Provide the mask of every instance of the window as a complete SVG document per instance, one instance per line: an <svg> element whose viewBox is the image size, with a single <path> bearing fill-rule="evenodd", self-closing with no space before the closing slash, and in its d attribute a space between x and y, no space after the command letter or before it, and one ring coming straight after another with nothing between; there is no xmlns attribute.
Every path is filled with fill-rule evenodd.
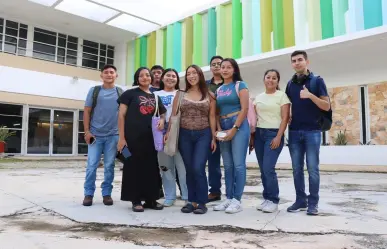
<svg viewBox="0 0 387 249"><path fill-rule="evenodd" d="M101 69L107 64L114 64L114 47L109 45L104 44L100 44L92 41L84 40L83 43L83 49L82 66L84 67L96 69Z"/></svg>
<svg viewBox="0 0 387 249"><path fill-rule="evenodd" d="M83 116L84 111L79 111L79 120L78 137L78 154L87 154L88 152L88 146L85 141L84 138L84 133Z"/></svg>
<svg viewBox="0 0 387 249"><path fill-rule="evenodd" d="M22 24L8 20L0 19L0 51L3 51L9 53L21 55L26 55L27 40L28 26L24 24Z"/></svg>
<svg viewBox="0 0 387 249"><path fill-rule="evenodd" d="M45 60L54 61L63 64L73 65L76 66L77 64L78 42L78 38L64 34L62 34L38 28L34 28L33 57Z"/></svg>
<svg viewBox="0 0 387 249"><path fill-rule="evenodd" d="M23 118L23 106L19 105L0 104L0 127L3 127L11 132L15 132L15 134L6 140L5 149L5 153L21 153L22 130Z"/></svg>

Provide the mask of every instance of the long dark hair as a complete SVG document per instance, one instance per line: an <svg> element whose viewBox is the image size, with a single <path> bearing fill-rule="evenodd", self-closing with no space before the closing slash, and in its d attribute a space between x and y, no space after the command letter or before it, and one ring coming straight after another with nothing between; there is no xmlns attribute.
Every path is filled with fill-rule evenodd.
<svg viewBox="0 0 387 249"><path fill-rule="evenodd" d="M175 86L175 89L178 90L180 89L179 85L180 81L179 75L177 71L175 69L171 68L167 68L167 70L166 68L161 76L160 85L160 90L164 90L165 86L164 81L163 83L163 79L165 75L165 74L171 71L175 73L177 78L177 82Z"/></svg>
<svg viewBox="0 0 387 249"><path fill-rule="evenodd" d="M139 81L140 72L145 69L146 70L149 72L151 79L151 84L154 80L154 77L149 68L145 67L141 67L137 69L134 75L134 81L132 85L133 86L140 86Z"/></svg>
<svg viewBox="0 0 387 249"><path fill-rule="evenodd" d="M207 86L203 72L199 66L195 65L189 65L191 66L187 67L185 77L186 87L185 91L187 92L192 86L191 85L187 79L187 73L190 68L194 68L196 71L199 77L199 83L198 83L200 91L202 95L201 101L202 100L208 95L208 90Z"/></svg>
<svg viewBox="0 0 387 249"><path fill-rule="evenodd" d="M221 65L225 62L227 61L230 62L234 70L233 77L233 81L235 82L239 81L243 81L242 77L241 76L239 66L238 64L234 59L230 58L225 58L224 60L223 58Z"/></svg>
<svg viewBox="0 0 387 249"><path fill-rule="evenodd" d="M276 88L276 90L280 90L279 84L280 80L280 74L278 70L274 69L269 69L265 71L264 76L264 80L266 76L266 75L271 72L272 72L276 73L278 80L278 84Z"/></svg>

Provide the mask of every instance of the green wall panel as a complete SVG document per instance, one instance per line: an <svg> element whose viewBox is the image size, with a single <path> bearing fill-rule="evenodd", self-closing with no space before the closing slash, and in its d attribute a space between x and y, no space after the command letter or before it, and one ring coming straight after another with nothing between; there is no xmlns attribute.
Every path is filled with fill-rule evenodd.
<svg viewBox="0 0 387 249"><path fill-rule="evenodd" d="M135 70L137 70L140 66L140 59L141 53L140 44L141 46L140 38L137 38L135 41Z"/></svg>
<svg viewBox="0 0 387 249"><path fill-rule="evenodd" d="M283 6L283 0L272 0L272 8L273 28L273 35L274 49L280 49L285 47L284 34L284 24L283 11L284 13Z"/></svg>
<svg viewBox="0 0 387 249"><path fill-rule="evenodd" d="M202 16L199 14L195 14L193 17L193 64L195 64L201 66L202 64Z"/></svg>
<svg viewBox="0 0 387 249"><path fill-rule="evenodd" d="M335 0L320 0L321 23L322 39L325 39L330 38L334 36L334 27L333 10L332 1L339 2Z"/></svg>
<svg viewBox="0 0 387 249"><path fill-rule="evenodd" d="M163 32L163 61L162 66L165 67L166 67L167 63L167 29L164 29Z"/></svg>
<svg viewBox="0 0 387 249"><path fill-rule="evenodd" d="M318 41L322 39L321 24L320 0L307 0L307 12L308 20L309 36L309 40L310 42L314 41Z"/></svg>
<svg viewBox="0 0 387 249"><path fill-rule="evenodd" d="M155 50L156 55L155 64L162 65L164 64L163 59L164 61L164 30L162 29L156 31L156 52Z"/></svg>
<svg viewBox="0 0 387 249"><path fill-rule="evenodd" d="M334 36L338 36L346 34L346 25L345 14L348 10L349 6L348 5L348 0L332 0L333 23L334 29Z"/></svg>
<svg viewBox="0 0 387 249"><path fill-rule="evenodd" d="M150 68L154 65L155 65L156 61L156 32L153 32L149 34L148 39L147 46L148 44L147 51L147 67Z"/></svg>
<svg viewBox="0 0 387 249"><path fill-rule="evenodd" d="M224 21L225 29L225 37L223 41L225 45L225 50L223 55L221 56L226 57L228 57L229 58L233 56L232 51L232 39L233 35L232 30L232 6L233 5L229 4L225 6L225 23Z"/></svg>
<svg viewBox="0 0 387 249"><path fill-rule="evenodd" d="M261 32L262 38L261 36L262 46L262 52L267 52L272 50L272 43L271 34L273 30L272 9L272 1L270 0L261 0Z"/></svg>
<svg viewBox="0 0 387 249"><path fill-rule="evenodd" d="M184 70L193 63L193 21L192 17L190 17L185 19L185 50L182 52L185 53L185 60L183 70Z"/></svg>
<svg viewBox="0 0 387 249"><path fill-rule="evenodd" d="M173 55L173 68L179 72L181 71L181 66L182 56L181 52L182 52L181 48L182 46L182 42L181 38L182 34L182 24L179 22L177 22L173 24L173 50L174 48Z"/></svg>
<svg viewBox="0 0 387 249"><path fill-rule="evenodd" d="M232 57L235 59L241 58L242 46L242 36L243 32L242 27L242 4L240 0L232 0Z"/></svg>
<svg viewBox="0 0 387 249"><path fill-rule="evenodd" d="M202 16L202 58L201 65L208 65L207 59L208 57L208 13L203 13Z"/></svg>
<svg viewBox="0 0 387 249"><path fill-rule="evenodd" d="M207 58L207 63L208 65L211 58L211 57L216 55L217 37L217 32L216 15L215 8L212 8L208 10L208 54L206 60Z"/></svg>
<svg viewBox="0 0 387 249"><path fill-rule="evenodd" d="M142 67L146 67L147 65L147 52L148 54L147 47L147 36L144 36L140 38L140 66Z"/></svg>
<svg viewBox="0 0 387 249"><path fill-rule="evenodd" d="M382 3L381 0L363 0L363 4L364 22L364 29L368 29L376 27L383 25L382 7Z"/></svg>
<svg viewBox="0 0 387 249"><path fill-rule="evenodd" d="M295 46L295 34L294 17L294 13L293 0L283 0L283 8L284 32L284 46L286 47L290 47Z"/></svg>
<svg viewBox="0 0 387 249"><path fill-rule="evenodd" d="M174 45L173 43L174 39L174 33L173 24L169 25L168 24L166 31L167 35L166 48L166 59L165 68L168 68L173 67L173 63Z"/></svg>

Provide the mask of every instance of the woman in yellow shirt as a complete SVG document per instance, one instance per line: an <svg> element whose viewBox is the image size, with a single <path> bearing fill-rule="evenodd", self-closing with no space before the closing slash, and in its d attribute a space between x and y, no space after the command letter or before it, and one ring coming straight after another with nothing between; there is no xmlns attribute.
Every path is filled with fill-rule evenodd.
<svg viewBox="0 0 387 249"><path fill-rule="evenodd" d="M261 173L261 178L264 190L263 191L264 202L256 209L270 213L278 211L279 195L279 189L277 175L275 171L275 167L279 156L284 146L284 134L289 120L290 102L286 94L279 89L280 73L274 69L270 69L265 72L264 77L265 91L257 96L256 97L254 103L258 118L257 126L254 138L254 143L255 151Z"/></svg>

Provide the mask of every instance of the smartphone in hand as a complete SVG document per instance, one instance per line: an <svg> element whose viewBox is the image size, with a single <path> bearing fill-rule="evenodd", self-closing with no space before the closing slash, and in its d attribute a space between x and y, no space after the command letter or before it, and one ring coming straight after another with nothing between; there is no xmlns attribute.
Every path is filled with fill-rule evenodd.
<svg viewBox="0 0 387 249"><path fill-rule="evenodd" d="M96 140L95 137L91 137L90 140L90 145L94 144Z"/></svg>
<svg viewBox="0 0 387 249"><path fill-rule="evenodd" d="M128 146L124 146L121 152L122 154L125 158L126 159L130 157L131 155L131 154L128 148L126 147Z"/></svg>

